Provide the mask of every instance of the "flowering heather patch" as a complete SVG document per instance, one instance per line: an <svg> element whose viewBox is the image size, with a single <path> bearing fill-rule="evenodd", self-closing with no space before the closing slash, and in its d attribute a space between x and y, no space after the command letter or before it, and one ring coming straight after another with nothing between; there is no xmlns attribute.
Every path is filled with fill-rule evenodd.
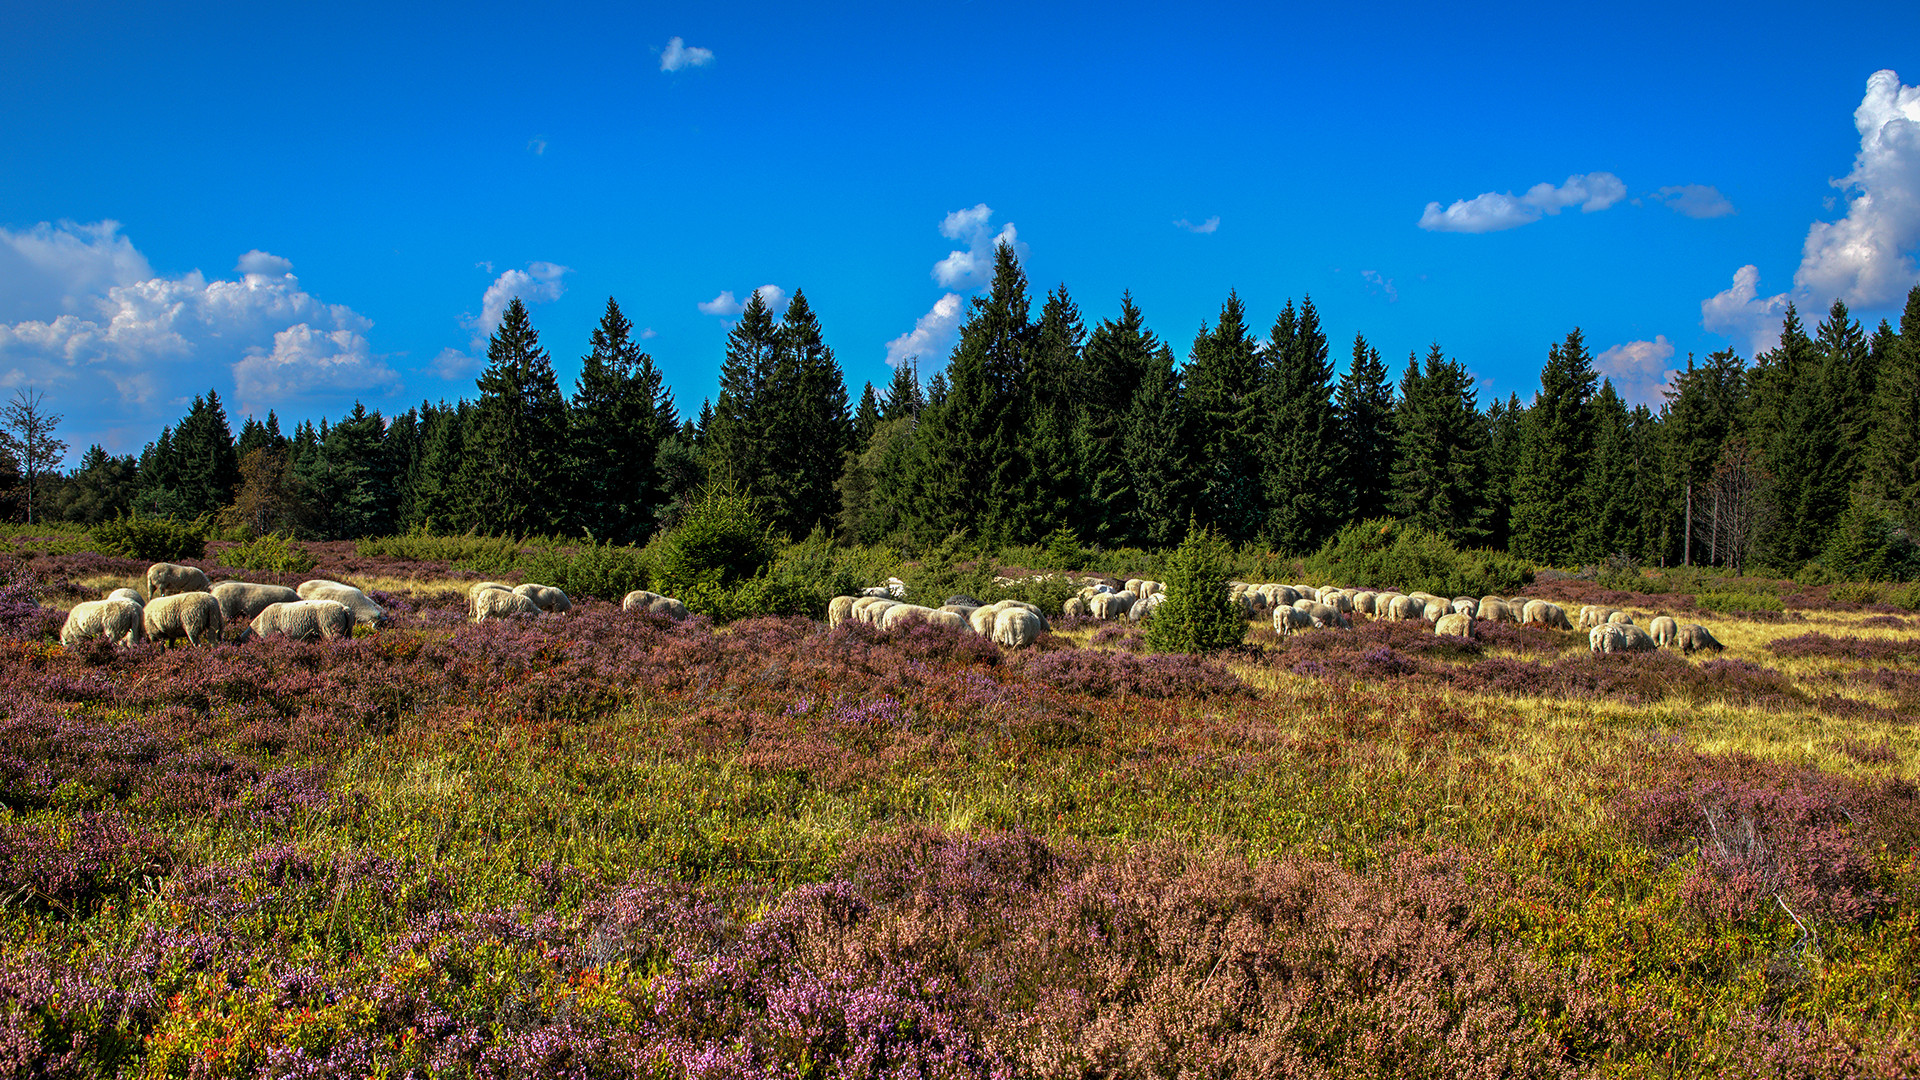
<svg viewBox="0 0 1920 1080"><path fill-rule="evenodd" d="M1248 694L1247 688L1220 664L1184 654L1160 654L1144 657L1103 650L1072 650L1025 654L1015 663L1030 677L1067 692L1100 697L1123 695L1151 698L1200 697Z"/></svg>
<svg viewBox="0 0 1920 1080"><path fill-rule="evenodd" d="M1883 662L1894 661L1920 661L1920 640L1873 639L1850 635L1835 637L1819 632L1809 632L1797 636L1772 640L1765 645L1769 652L1781 657L1796 658L1811 657Z"/></svg>

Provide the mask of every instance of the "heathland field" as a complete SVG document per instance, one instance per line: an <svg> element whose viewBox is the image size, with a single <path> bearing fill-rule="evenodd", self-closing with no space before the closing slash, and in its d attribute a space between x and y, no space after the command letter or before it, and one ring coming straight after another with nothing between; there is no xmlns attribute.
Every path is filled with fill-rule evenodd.
<svg viewBox="0 0 1920 1080"><path fill-rule="evenodd" d="M62 608L138 580L146 564L17 540L0 612L0 1073L10 1076L1047 1077L1895 1077L1920 1073L1920 616L1775 582L1783 610L1717 615L1692 592L1645 593L1565 576L1525 593L1706 623L1725 653L1590 655L1585 634L1481 622L1470 641L1436 637L1425 622L1368 622L1281 638L1256 625L1241 649L1209 657L1147 653L1138 625L1061 619L1033 646L1013 652L965 632L780 618L671 622L582 596L570 614L470 624L462 591L478 574L315 543L310 573L363 585L393 614L388 627L325 643L266 639L199 647L55 645ZM223 566L219 544L200 562L214 579L299 580Z"/></svg>

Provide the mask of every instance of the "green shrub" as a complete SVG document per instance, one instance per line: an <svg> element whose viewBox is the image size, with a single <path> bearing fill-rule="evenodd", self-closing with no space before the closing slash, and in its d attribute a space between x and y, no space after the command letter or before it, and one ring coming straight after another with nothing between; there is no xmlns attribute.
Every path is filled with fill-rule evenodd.
<svg viewBox="0 0 1920 1080"><path fill-rule="evenodd" d="M482 573L510 569L520 560L525 542L509 537L488 537L471 534L456 536L433 535L417 529L401 535L366 539L356 542L356 552L362 557L378 557L421 562L443 562Z"/></svg>
<svg viewBox="0 0 1920 1080"><path fill-rule="evenodd" d="M94 542L100 552L151 562L175 562L185 559L199 559L205 557L206 525L204 519L182 522L171 518L143 516L136 511L96 525L91 531Z"/></svg>
<svg viewBox="0 0 1920 1080"><path fill-rule="evenodd" d="M730 586L760 574L773 560L780 549L770 532L770 524L756 512L751 498L729 485L710 484L688 507L680 525L655 544L656 575L662 591L686 600L686 594L696 586Z"/></svg>
<svg viewBox="0 0 1920 1080"><path fill-rule="evenodd" d="M232 547L221 556L221 561L232 567L303 575L319 562L306 548L277 533L270 533Z"/></svg>
<svg viewBox="0 0 1920 1080"><path fill-rule="evenodd" d="M1727 591L1704 591L1696 594L1696 603L1705 610L1720 613L1757 612L1776 612L1784 610L1784 603L1778 596L1752 591Z"/></svg>
<svg viewBox="0 0 1920 1080"><path fill-rule="evenodd" d="M617 603L629 592L648 587L653 578L651 560L642 549L608 543L586 543L573 548L549 547L521 554L514 565L528 581L558 587L572 597L593 597Z"/></svg>
<svg viewBox="0 0 1920 1080"><path fill-rule="evenodd" d="M901 576L906 586L905 600L910 603L931 607L941 606L950 595L967 595L985 603L996 587L993 581L993 562L961 532L955 532L923 554L918 564L903 571Z"/></svg>
<svg viewBox="0 0 1920 1080"><path fill-rule="evenodd" d="M1165 582L1167 598L1154 610L1148 622L1147 643L1152 650L1164 652L1207 653L1235 646L1244 640L1247 624L1231 600L1227 588L1229 548L1215 532L1190 523L1187 538L1168 560Z"/></svg>
<svg viewBox="0 0 1920 1080"><path fill-rule="evenodd" d="M1388 519L1375 519L1345 527L1305 562L1305 573L1318 581L1343 585L1392 588L1408 591L1424 591L1444 596L1511 594L1534 580L1531 565L1506 553L1482 549L1461 551L1443 535Z"/></svg>
<svg viewBox="0 0 1920 1080"><path fill-rule="evenodd" d="M714 582L695 583L677 596L694 613L706 615L719 624L744 618L767 615L781 616L800 615L815 618L824 617L829 597L823 598L819 590L799 582L762 575L725 585Z"/></svg>
<svg viewBox="0 0 1920 1080"><path fill-rule="evenodd" d="M1074 530L1064 525L1047 536L1045 541L1044 568L1063 571L1078 569L1086 564L1087 554Z"/></svg>

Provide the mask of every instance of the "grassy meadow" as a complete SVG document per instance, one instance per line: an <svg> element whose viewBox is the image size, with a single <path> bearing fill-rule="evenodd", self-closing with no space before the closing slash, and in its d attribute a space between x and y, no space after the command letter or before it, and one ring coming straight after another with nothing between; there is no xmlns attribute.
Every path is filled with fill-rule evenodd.
<svg viewBox="0 0 1920 1080"><path fill-rule="evenodd" d="M1582 634L1480 623L1472 641L1435 638L1425 623L1366 623L1282 639L1256 625L1243 648L1209 658L1147 654L1137 625L1064 620L1026 651L922 625L892 633L795 617L670 623L586 598L569 615L469 625L462 591L479 573L315 543L316 575L360 583L390 607L390 627L325 644L271 640L193 648L57 646L60 609L137 579L145 565L16 531L0 606L0 1074L24 1077L1108 1077L1893 1077L1920 1074L1920 616L1775 582L1781 610L1713 612L1692 592L1641 592L1562 577L1526 594L1707 623L1724 653L1591 656ZM202 563L213 577L280 578L221 566L218 547Z"/></svg>

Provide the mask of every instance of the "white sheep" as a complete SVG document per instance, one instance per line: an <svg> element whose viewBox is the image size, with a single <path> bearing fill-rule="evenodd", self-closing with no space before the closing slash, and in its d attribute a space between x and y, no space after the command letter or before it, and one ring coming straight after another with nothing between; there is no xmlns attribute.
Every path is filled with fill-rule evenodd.
<svg viewBox="0 0 1920 1080"><path fill-rule="evenodd" d="M196 645L206 640L221 641L226 619L218 600L209 593L196 591L165 596L151 600L142 608L143 630L148 641L170 643L182 638Z"/></svg>
<svg viewBox="0 0 1920 1080"><path fill-rule="evenodd" d="M1018 648L1032 643L1039 635L1047 630L1047 624L1040 615L1023 607L1009 607L997 611L993 621L991 637L997 643L1008 648Z"/></svg>
<svg viewBox="0 0 1920 1080"><path fill-rule="evenodd" d="M1138 599L1133 594L1124 592L1098 595L1087 603L1092 617L1102 620L1113 620L1124 614Z"/></svg>
<svg viewBox="0 0 1920 1080"><path fill-rule="evenodd" d="M543 612L554 613L565 613L570 612L572 605L565 592L557 587L531 583L527 583L515 587L512 591L533 601Z"/></svg>
<svg viewBox="0 0 1920 1080"><path fill-rule="evenodd" d="M106 599L121 599L130 601L138 605L144 606L145 599L137 589L123 587L116 589L109 593Z"/></svg>
<svg viewBox="0 0 1920 1080"><path fill-rule="evenodd" d="M1675 641L1687 655L1699 649L1707 649L1718 652L1725 647L1701 624L1686 624L1678 628Z"/></svg>
<svg viewBox="0 0 1920 1080"><path fill-rule="evenodd" d="M271 604L293 602L301 599L296 590L282 586L234 581L226 581L212 587L210 591L218 600L227 619L251 619Z"/></svg>
<svg viewBox="0 0 1920 1080"><path fill-rule="evenodd" d="M1590 651L1596 653L1614 653L1651 651L1657 648L1653 638L1643 629L1630 623L1609 623L1596 624L1589 632Z"/></svg>
<svg viewBox="0 0 1920 1080"><path fill-rule="evenodd" d="M1606 621L1610 623L1625 625L1634 625L1634 621L1631 613L1624 610L1618 610L1610 613Z"/></svg>
<svg viewBox="0 0 1920 1080"><path fill-rule="evenodd" d="M481 581L470 586L467 590L467 597L470 602L475 594L490 589L497 589L511 592L514 586L496 581Z"/></svg>
<svg viewBox="0 0 1920 1080"><path fill-rule="evenodd" d="M1529 625L1537 625L1571 632L1574 628L1564 608L1548 601L1535 599L1526 602L1522 611L1522 621Z"/></svg>
<svg viewBox="0 0 1920 1080"><path fill-rule="evenodd" d="M1351 628L1351 619L1332 605L1321 602L1312 602L1303 610L1316 628Z"/></svg>
<svg viewBox="0 0 1920 1080"><path fill-rule="evenodd" d="M1077 595L1067 599L1063 605L1063 617L1071 618L1078 617L1084 618L1089 616L1091 611L1088 599ZM1093 595L1107 595L1097 593Z"/></svg>
<svg viewBox="0 0 1920 1080"><path fill-rule="evenodd" d="M149 599L191 592L210 592L210 584L205 573L199 568L172 563L160 562L151 565L146 573L147 595Z"/></svg>
<svg viewBox="0 0 1920 1080"><path fill-rule="evenodd" d="M1280 637L1290 637L1295 631L1313 628L1315 624L1310 614L1306 611L1289 606L1275 608L1272 617L1273 628Z"/></svg>
<svg viewBox="0 0 1920 1080"><path fill-rule="evenodd" d="M1370 617L1375 617L1377 600L1380 595L1377 591L1362 590L1355 593L1352 599L1354 612Z"/></svg>
<svg viewBox="0 0 1920 1080"><path fill-rule="evenodd" d="M500 589L488 589L475 592L471 599L471 619L475 623L497 619L521 616L538 616L541 610L530 598L511 591Z"/></svg>
<svg viewBox="0 0 1920 1080"><path fill-rule="evenodd" d="M838 596L831 600L828 607L827 618L829 629L835 628L850 618L853 606L858 598L850 596ZM652 594L640 591L628 594L627 600L623 600L623 608L630 606L627 602L637 596L652 596Z"/></svg>
<svg viewBox="0 0 1920 1080"><path fill-rule="evenodd" d="M1464 638L1472 638L1473 615L1462 612L1453 612L1437 619L1434 623L1434 632L1436 636L1450 636Z"/></svg>
<svg viewBox="0 0 1920 1080"><path fill-rule="evenodd" d="M1138 622L1143 621L1151 616L1155 610L1166 601L1166 593L1153 593L1135 602L1128 610L1126 614L1129 621Z"/></svg>
<svg viewBox="0 0 1920 1080"><path fill-rule="evenodd" d="M384 625L387 620L387 612L358 588L334 582L306 582L296 590L300 595L300 599L313 600L331 600L345 606L353 615L357 623L378 626Z"/></svg>
<svg viewBox="0 0 1920 1080"><path fill-rule="evenodd" d="M321 589L337 587L353 588L345 583L328 579L308 579L296 587L296 592L301 599L307 599L312 598L314 592Z"/></svg>
<svg viewBox="0 0 1920 1080"><path fill-rule="evenodd" d="M687 608L680 600L644 590L636 590L624 595L622 602L622 609L627 611L640 610L676 621L685 620L689 614Z"/></svg>
<svg viewBox="0 0 1920 1080"><path fill-rule="evenodd" d="M316 599L272 603L256 614L247 630L242 633L240 640L245 641L257 636L280 635L299 641L350 638L355 620L353 613L344 605L332 600Z"/></svg>
<svg viewBox="0 0 1920 1080"><path fill-rule="evenodd" d="M922 606L903 603L888 606L881 615L877 625L884 631L902 628L911 622L924 622L936 610Z"/></svg>
<svg viewBox="0 0 1920 1080"><path fill-rule="evenodd" d="M1648 629L1657 644L1664 647L1673 645L1678 637L1678 623L1670 617L1662 615L1655 618L1650 622Z"/></svg>
<svg viewBox="0 0 1920 1080"><path fill-rule="evenodd" d="M60 644L70 646L82 641L104 637L116 643L132 644L144 637L143 605L120 598L109 598L103 600L82 602L71 608L60 635Z"/></svg>

